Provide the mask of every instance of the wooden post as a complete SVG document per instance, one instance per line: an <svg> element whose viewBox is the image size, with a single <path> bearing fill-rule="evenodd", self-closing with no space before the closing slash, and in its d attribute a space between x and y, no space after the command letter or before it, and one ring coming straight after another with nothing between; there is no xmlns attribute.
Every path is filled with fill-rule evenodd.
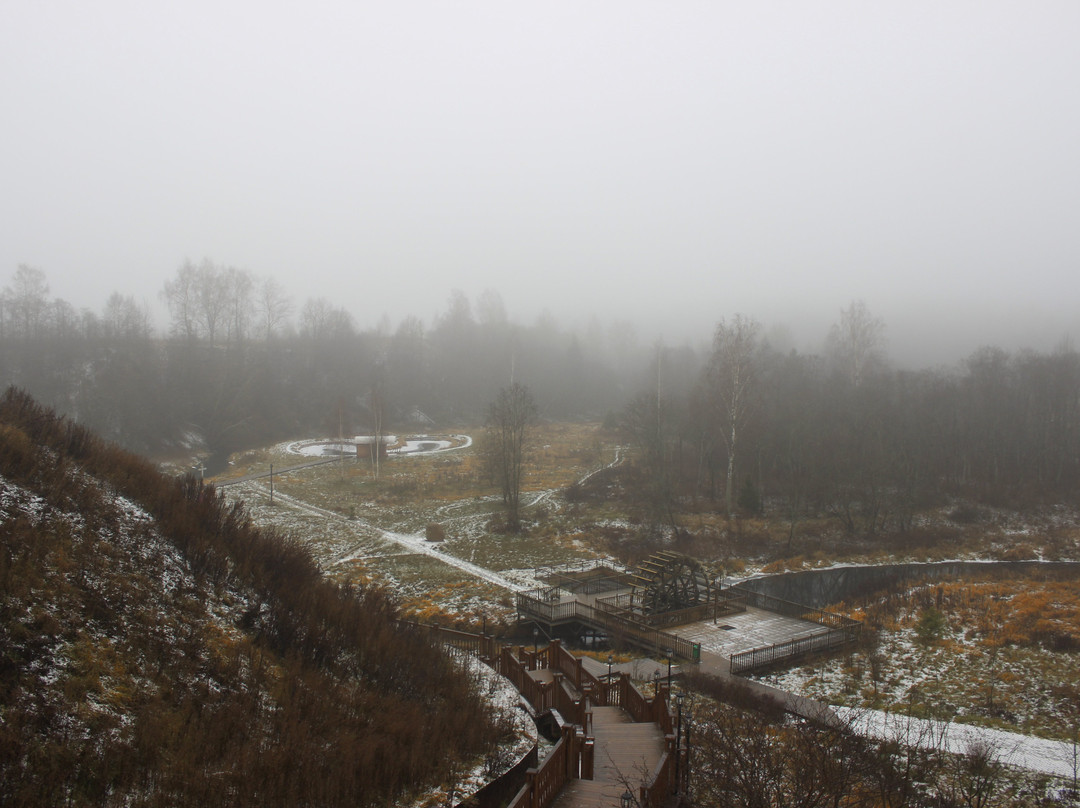
<svg viewBox="0 0 1080 808"><path fill-rule="evenodd" d="M526 771L526 785L528 789L528 802L529 808L541 808L537 805L538 797L536 787L536 780L538 769L531 768Z"/></svg>
<svg viewBox="0 0 1080 808"><path fill-rule="evenodd" d="M581 770L581 779L586 780L594 780L595 741L593 737L586 737L582 751Z"/></svg>
<svg viewBox="0 0 1080 808"><path fill-rule="evenodd" d="M562 738L566 752L565 763L565 779L575 779L578 777L579 758L579 753L577 741L577 728L571 724L564 724L562 728Z"/></svg>

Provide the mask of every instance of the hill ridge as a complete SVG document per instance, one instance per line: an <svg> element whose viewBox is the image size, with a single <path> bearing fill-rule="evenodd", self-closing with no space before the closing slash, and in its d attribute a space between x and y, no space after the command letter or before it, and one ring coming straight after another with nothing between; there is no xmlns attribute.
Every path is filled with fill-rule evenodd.
<svg viewBox="0 0 1080 808"><path fill-rule="evenodd" d="M7 805L369 805L399 798L407 789L440 779L453 762L489 744L494 732L490 709L450 661L432 653L424 639L395 626L396 605L380 589L346 589L323 578L307 550L294 540L254 529L241 505L225 503L209 485L163 477L148 462L125 452L41 407L16 389L0 397L0 764L0 803Z"/></svg>

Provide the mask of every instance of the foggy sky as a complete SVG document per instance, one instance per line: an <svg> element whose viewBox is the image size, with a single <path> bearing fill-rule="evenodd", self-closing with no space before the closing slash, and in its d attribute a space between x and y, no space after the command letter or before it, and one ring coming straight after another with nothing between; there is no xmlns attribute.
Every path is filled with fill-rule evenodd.
<svg viewBox="0 0 1080 808"><path fill-rule="evenodd" d="M589 318L629 320L670 342L707 337L716 320L740 312L789 325L801 347L813 348L843 306L858 298L886 321L890 352L904 358L947 341L956 356L988 343L1046 348L1080 328L1080 4L1073 2L580 2L566 3L306 2L11 2L0 13L0 287L22 262L45 270L54 295L97 311L114 290L161 307L159 292L185 258L211 260L277 278L298 301L319 295L341 302L363 327L413 313L430 322L455 287L474 298L487 288L500 290L512 318L528 322L547 309L566 327Z"/></svg>

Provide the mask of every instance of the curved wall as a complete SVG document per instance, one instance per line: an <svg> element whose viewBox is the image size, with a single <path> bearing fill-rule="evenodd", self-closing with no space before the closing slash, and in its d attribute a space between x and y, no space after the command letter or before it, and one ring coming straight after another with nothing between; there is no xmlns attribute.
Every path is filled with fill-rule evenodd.
<svg viewBox="0 0 1080 808"><path fill-rule="evenodd" d="M1070 578L1080 576L1080 562L1000 561L954 561L946 562L834 567L750 578L740 584L758 592L819 609L841 601L848 601L874 592L892 588L909 581L939 578L959 579L990 571L1011 572L1028 577L1043 575L1049 578Z"/></svg>

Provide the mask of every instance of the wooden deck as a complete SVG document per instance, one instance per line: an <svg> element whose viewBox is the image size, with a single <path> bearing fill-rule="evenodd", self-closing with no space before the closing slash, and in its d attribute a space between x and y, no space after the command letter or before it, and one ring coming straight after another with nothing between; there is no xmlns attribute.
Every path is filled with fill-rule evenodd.
<svg viewBox="0 0 1080 808"><path fill-rule="evenodd" d="M665 751L665 740L661 729L656 723L634 723L624 709L617 707L593 707L593 735L595 739L594 780L570 780L552 805L556 808L575 808L579 806L603 806L620 807L620 797L629 787L636 799L639 786L648 779L659 763Z"/></svg>

